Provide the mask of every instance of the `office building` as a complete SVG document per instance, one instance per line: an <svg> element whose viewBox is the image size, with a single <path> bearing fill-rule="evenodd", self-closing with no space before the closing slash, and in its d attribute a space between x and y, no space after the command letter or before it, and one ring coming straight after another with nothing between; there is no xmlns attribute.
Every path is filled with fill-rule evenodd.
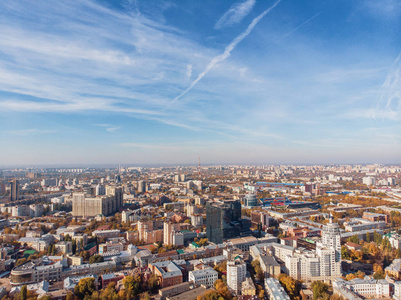
<svg viewBox="0 0 401 300"><path fill-rule="evenodd" d="M15 201L19 199L19 181L15 179L10 182L10 199L11 201Z"/></svg>
<svg viewBox="0 0 401 300"><path fill-rule="evenodd" d="M207 237L210 242L217 243L221 243L225 240L231 238L236 237L240 235L242 231L247 230L245 222L242 222L241 217L241 204L239 200L227 200L225 201L208 202L206 206L206 225Z"/></svg>
<svg viewBox="0 0 401 300"><path fill-rule="evenodd" d="M145 193L146 191L146 182L141 180L139 181L138 182L138 192L141 193Z"/></svg>
<svg viewBox="0 0 401 300"><path fill-rule="evenodd" d="M244 205L248 207L254 207L258 205L258 200L255 194L247 194L244 199Z"/></svg>

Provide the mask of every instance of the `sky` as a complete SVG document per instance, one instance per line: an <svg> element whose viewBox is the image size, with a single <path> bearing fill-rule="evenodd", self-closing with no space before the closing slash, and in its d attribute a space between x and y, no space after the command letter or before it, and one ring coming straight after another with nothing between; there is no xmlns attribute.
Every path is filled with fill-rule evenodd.
<svg viewBox="0 0 401 300"><path fill-rule="evenodd" d="M36 1L2 0L0 4L0 165L60 165L105 164L139 165L150 164L197 164L199 156L202 164L246 164L401 163L401 0L241 0L237 1L193 0L182 1L146 0L116 0Z"/></svg>

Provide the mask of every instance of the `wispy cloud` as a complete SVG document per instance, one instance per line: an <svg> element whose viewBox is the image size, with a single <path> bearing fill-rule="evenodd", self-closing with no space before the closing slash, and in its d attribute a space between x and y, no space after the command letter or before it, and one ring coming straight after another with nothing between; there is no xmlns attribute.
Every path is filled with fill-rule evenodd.
<svg viewBox="0 0 401 300"><path fill-rule="evenodd" d="M223 53L213 58L207 66L205 70L201 73L198 76L190 85L190 86L179 95L170 102L173 103L181 98L193 88L212 68L218 63L223 61L228 58L237 45L251 33L254 28L260 21L263 17L279 4L281 0L278 0L269 8L264 11L259 15L255 18L253 20L244 32L235 38L225 49Z"/></svg>
<svg viewBox="0 0 401 300"><path fill-rule="evenodd" d="M104 127L107 132L113 133L120 129L121 129L121 127L109 124L95 124L95 126L102 127Z"/></svg>
<svg viewBox="0 0 401 300"><path fill-rule="evenodd" d="M190 64L188 64L186 70L186 75L188 79L190 79L192 75L192 65Z"/></svg>
<svg viewBox="0 0 401 300"><path fill-rule="evenodd" d="M247 0L237 3L233 4L227 12L219 19L215 25L215 29L220 29L226 27L232 26L234 24L241 22L242 19L246 16L247 16L254 6L256 2L256 0Z"/></svg>
<svg viewBox="0 0 401 300"><path fill-rule="evenodd" d="M46 129L28 128L27 129L23 129L11 130L5 132L13 135L24 136L35 135L50 134L58 132L56 131L58 130Z"/></svg>
<svg viewBox="0 0 401 300"><path fill-rule="evenodd" d="M375 106L371 108L368 115L373 118L384 118L392 120L397 120L401 119L401 51L394 61L392 66L382 86L380 96Z"/></svg>

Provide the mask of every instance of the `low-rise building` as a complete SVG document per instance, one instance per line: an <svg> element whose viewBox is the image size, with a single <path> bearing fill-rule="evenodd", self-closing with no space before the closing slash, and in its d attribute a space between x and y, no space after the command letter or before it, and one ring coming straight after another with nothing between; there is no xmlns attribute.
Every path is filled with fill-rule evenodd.
<svg viewBox="0 0 401 300"><path fill-rule="evenodd" d="M386 274L387 275L398 280L400 280L401 278L401 259L394 259L392 263L384 269Z"/></svg>
<svg viewBox="0 0 401 300"><path fill-rule="evenodd" d="M189 281L199 285L204 285L208 288L213 286L214 282L218 279L218 272L210 268L206 268L206 269L191 271L190 270L188 279Z"/></svg>
<svg viewBox="0 0 401 300"><path fill-rule="evenodd" d="M390 297L390 282L384 279L380 280L374 280L369 277L365 277L365 279L356 278L352 280L348 281L341 278L336 279L333 284L333 288L338 290L338 288L351 291L359 296L367 298L383 298Z"/></svg>
<svg viewBox="0 0 401 300"><path fill-rule="evenodd" d="M283 288L278 280L274 278L266 278L265 281L265 290L270 300L290 300L290 298Z"/></svg>
<svg viewBox="0 0 401 300"><path fill-rule="evenodd" d="M178 284L183 282L183 275L181 270L174 262L170 261L161 261L159 262L154 262L149 264L149 268L151 269L152 273L156 274L159 278L159 282L161 287L163 288Z"/></svg>

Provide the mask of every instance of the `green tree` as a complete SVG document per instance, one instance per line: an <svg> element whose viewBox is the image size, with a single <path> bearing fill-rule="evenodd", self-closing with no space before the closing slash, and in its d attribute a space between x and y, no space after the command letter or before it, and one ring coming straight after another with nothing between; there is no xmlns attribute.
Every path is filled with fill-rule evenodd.
<svg viewBox="0 0 401 300"><path fill-rule="evenodd" d="M156 292L158 290L159 286L159 279L157 275L156 274L152 274L149 279L148 282L148 287L152 293Z"/></svg>
<svg viewBox="0 0 401 300"><path fill-rule="evenodd" d="M91 256L89 259L89 264L92 264L102 262L104 261L104 257L100 255L93 255L95 256Z"/></svg>
<svg viewBox="0 0 401 300"><path fill-rule="evenodd" d="M21 300L26 300L27 298L27 286L25 285L24 284L21 288Z"/></svg>
<svg viewBox="0 0 401 300"><path fill-rule="evenodd" d="M141 280L140 276L132 277L134 276L126 276L123 281L123 283L127 296L128 299L131 299L139 294L141 290Z"/></svg>
<svg viewBox="0 0 401 300"><path fill-rule="evenodd" d="M354 243L359 244L360 241L358 236L356 234L354 235L349 238L348 237L348 242L350 242Z"/></svg>
<svg viewBox="0 0 401 300"><path fill-rule="evenodd" d="M312 286L313 294L313 298L314 300L326 298L328 294L327 295L328 289L328 285L323 282L319 281L314 281L311 286Z"/></svg>

